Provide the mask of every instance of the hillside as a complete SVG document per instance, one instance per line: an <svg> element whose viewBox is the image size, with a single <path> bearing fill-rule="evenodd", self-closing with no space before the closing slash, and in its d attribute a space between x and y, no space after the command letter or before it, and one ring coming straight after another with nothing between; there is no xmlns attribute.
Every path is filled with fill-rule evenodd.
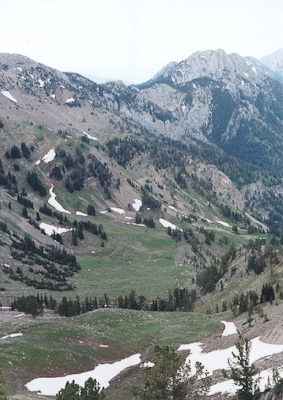
<svg viewBox="0 0 283 400"><path fill-rule="evenodd" d="M63 73L19 55L0 54L0 199L0 236L2 263L0 270L0 303L17 310L0 312L2 336L24 331L23 337L17 339L16 356L11 355L14 350L12 339L7 340L5 355L0 361L10 393L20 400L26 393L24 386L31 379L41 376L59 376L63 373L81 372L103 362L113 362L141 352L144 359L155 342L178 345L187 341L210 341L222 331L219 319L238 318L238 327L248 319L248 312L274 313L274 306L268 305L272 287L275 302L282 307L282 226L282 85L249 66L240 56L219 51L194 54L179 64L173 63L166 67L150 81L138 87L126 86L121 82L111 82L99 85L75 73ZM133 374L125 374L106 390L111 399L131 398L130 387L139 374L136 369ZM23 315L25 297L34 295L37 302L32 313L36 319ZM258 328L268 338L262 315L248 332L253 338ZM123 338L133 331L129 343ZM40 398L29 393L26 398ZM36 342L35 351L30 348Z"/></svg>

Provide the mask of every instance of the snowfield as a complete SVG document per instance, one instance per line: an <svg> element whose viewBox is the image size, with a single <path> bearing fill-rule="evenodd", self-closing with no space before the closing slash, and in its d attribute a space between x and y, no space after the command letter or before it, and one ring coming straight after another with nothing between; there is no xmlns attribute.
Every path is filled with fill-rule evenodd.
<svg viewBox="0 0 283 400"><path fill-rule="evenodd" d="M75 98L71 97L72 98L66 99L65 103L71 103L75 101Z"/></svg>
<svg viewBox="0 0 283 400"><path fill-rule="evenodd" d="M53 191L54 186L52 185L49 191L50 196L52 196L48 199L48 203L52 206L58 211L64 213L71 214L71 212L63 208L64 207L57 202L55 193Z"/></svg>
<svg viewBox="0 0 283 400"><path fill-rule="evenodd" d="M221 323L223 323L225 327L223 333L222 332L222 337L228 336L230 335L237 334L237 330L236 325L232 322L221 321Z"/></svg>
<svg viewBox="0 0 283 400"><path fill-rule="evenodd" d="M59 227L49 224L41 222L39 225L40 229L43 229L47 235L51 236L52 234L56 233L61 234L72 230L71 228L69 229L61 227Z"/></svg>
<svg viewBox="0 0 283 400"><path fill-rule="evenodd" d="M79 216L88 216L88 214L78 211L76 211L76 215Z"/></svg>
<svg viewBox="0 0 283 400"><path fill-rule="evenodd" d="M17 103L17 100L13 97L9 91L2 90L1 92L5 97L14 102Z"/></svg>
<svg viewBox="0 0 283 400"><path fill-rule="evenodd" d="M43 80L39 79L38 80L39 85L42 89L43 88L45 84Z"/></svg>
<svg viewBox="0 0 283 400"><path fill-rule="evenodd" d="M15 333L13 334L7 335L0 338L0 340L4 340L5 339L18 337L23 335L23 333Z"/></svg>
<svg viewBox="0 0 283 400"><path fill-rule="evenodd" d="M138 365L141 361L141 354L139 353L131 356L120 361L115 362L111 364L100 364L92 370L83 373L70 375L62 377L52 378L38 378L33 380L29 382L25 385L29 391L40 392L41 395L51 396L55 396L62 388L64 388L67 381L71 382L73 380L79 385L83 386L87 379L92 378L96 379L99 383L101 388L102 387L106 388L110 385L110 381L121 372L125 369L131 366Z"/></svg>
<svg viewBox="0 0 283 400"><path fill-rule="evenodd" d="M215 222L229 228L231 226L229 224L223 221L219 221L221 220Z"/></svg>
<svg viewBox="0 0 283 400"><path fill-rule="evenodd" d="M56 156L55 150L54 149L50 149L47 154L45 154L43 158L42 157L43 162L47 164L48 163L52 161L53 161Z"/></svg>
<svg viewBox="0 0 283 400"><path fill-rule="evenodd" d="M96 137L92 136L89 134L85 132L82 133L87 136L90 140L98 141L98 139Z"/></svg>
<svg viewBox="0 0 283 400"><path fill-rule="evenodd" d="M176 229L181 231L182 232L183 230L175 225L166 220L162 218L160 218L159 221L162 226L166 228L170 227L171 229L176 230Z"/></svg>
<svg viewBox="0 0 283 400"><path fill-rule="evenodd" d="M132 206L134 209L134 210L138 212L142 206L142 201L138 199L134 199L134 204L133 202Z"/></svg>
<svg viewBox="0 0 283 400"><path fill-rule="evenodd" d="M209 393L211 395L218 393L226 393L228 397L229 396L232 396L236 394L237 386L235 385L233 380L225 380L227 381L220 382L216 384L211 386ZM265 389L268 384L268 379L270 383L271 382L272 382L273 373L272 369L269 369L261 371L259 377L260 377L259 386L261 391L264 391ZM279 369L279 374L282 379L283 377L283 371Z"/></svg>
<svg viewBox="0 0 283 400"><path fill-rule="evenodd" d="M220 350L215 350L204 354L202 350L203 343L198 342L185 345L181 345L177 351L190 350L190 355L186 359L186 363L190 362L191 364L193 375L195 372L195 364L197 361L201 362L210 374L219 369L223 369L227 370L229 366L228 361L229 358L233 358L232 353L233 352L237 354L236 346ZM252 363L264 357L269 356L283 352L283 345L268 344L263 342L258 337L251 340L250 363ZM232 395L232 387L229 381L225 381L213 386L212 386L210 394L216 393L222 391L224 392L229 391Z"/></svg>
<svg viewBox="0 0 283 400"><path fill-rule="evenodd" d="M111 210L117 213L121 214L125 214L125 210L121 209L122 208L111 207Z"/></svg>

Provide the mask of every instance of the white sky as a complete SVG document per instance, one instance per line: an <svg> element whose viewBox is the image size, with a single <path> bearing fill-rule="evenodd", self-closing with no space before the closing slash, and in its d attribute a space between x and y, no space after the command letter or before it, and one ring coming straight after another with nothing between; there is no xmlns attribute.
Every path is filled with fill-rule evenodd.
<svg viewBox="0 0 283 400"><path fill-rule="evenodd" d="M149 79L164 66L171 61L181 61L196 51L222 48L229 53L234 52L244 56L249 55L259 58L272 52L283 46L283 0L0 0L0 52L19 53L52 67L65 71L79 72L84 75L93 75L126 80L135 83L140 83Z"/></svg>

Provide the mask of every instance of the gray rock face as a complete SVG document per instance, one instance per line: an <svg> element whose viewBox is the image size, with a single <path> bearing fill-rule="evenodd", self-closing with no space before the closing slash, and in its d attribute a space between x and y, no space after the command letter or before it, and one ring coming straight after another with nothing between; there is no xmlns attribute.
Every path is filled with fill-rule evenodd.
<svg viewBox="0 0 283 400"><path fill-rule="evenodd" d="M283 78L283 48L282 48L268 55L261 58L260 61L260 62L271 70L275 73L279 75Z"/></svg>
<svg viewBox="0 0 283 400"><path fill-rule="evenodd" d="M0 89L19 91L19 96L26 95L36 96L40 102L53 102L54 107L69 108L78 115L86 108L91 107L108 113L135 126L135 129L189 142L193 140L215 145L236 158L274 170L282 169L283 149L282 143L283 121L283 86L270 78L237 54L227 54L223 50L198 52L179 63L171 63L163 69L150 81L137 87L124 85L120 80L99 85L77 74L59 72L22 56L5 54L0 55ZM20 102L18 102L18 112L20 112ZM64 122L65 115L60 115ZM68 125L71 121L62 124Z"/></svg>

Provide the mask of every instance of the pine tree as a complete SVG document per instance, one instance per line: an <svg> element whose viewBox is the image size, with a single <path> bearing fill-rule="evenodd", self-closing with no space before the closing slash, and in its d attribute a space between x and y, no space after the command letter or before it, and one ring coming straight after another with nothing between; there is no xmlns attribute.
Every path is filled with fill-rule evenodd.
<svg viewBox="0 0 283 400"><path fill-rule="evenodd" d="M167 345L161 346L156 345L154 348L154 353L152 361L155 365L152 367L143 367L143 375L144 385L133 387L133 393L136 400L151 400L162 399L182 400L188 398L196 398L198 394L199 396L207 394L211 383L211 379L200 363L196 363L196 371L195 375L191 375L190 365L184 365L184 361L181 354L176 352L175 349ZM198 381L197 388L193 385Z"/></svg>
<svg viewBox="0 0 283 400"><path fill-rule="evenodd" d="M238 400L255 400L259 398L260 394L258 385L258 381L259 380L255 379L259 372L257 368L252 363L250 366L250 351L251 345L250 340L246 338L236 343L237 353L232 352L233 359L228 359L230 370L227 375L226 371L225 373L223 374L233 380L236 386L239 387L236 392Z"/></svg>

